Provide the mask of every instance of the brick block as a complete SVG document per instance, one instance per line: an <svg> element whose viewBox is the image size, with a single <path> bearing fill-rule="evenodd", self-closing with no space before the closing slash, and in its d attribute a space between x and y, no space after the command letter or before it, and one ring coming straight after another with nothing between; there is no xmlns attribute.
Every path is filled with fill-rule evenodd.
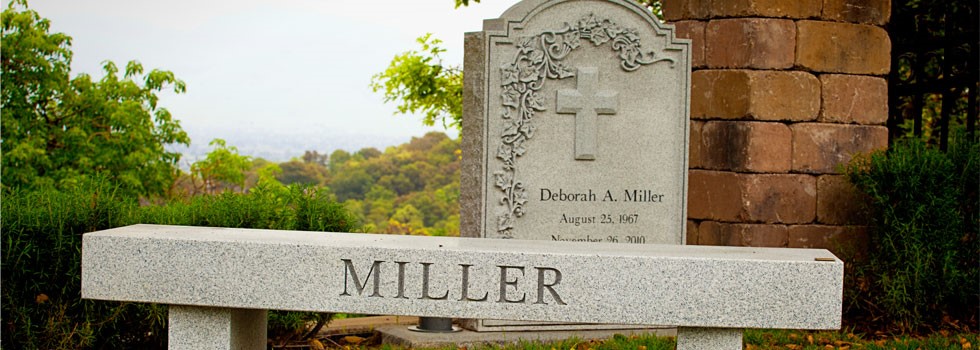
<svg viewBox="0 0 980 350"><path fill-rule="evenodd" d="M700 70L692 73L691 115L695 119L743 119L781 121L812 121L818 117L820 106L820 81L814 76L806 72L796 71L713 70Z"/></svg>
<svg viewBox="0 0 980 350"><path fill-rule="evenodd" d="M819 225L792 225L788 227L789 248L811 248L828 249L840 258L847 259L861 259L869 246L869 237L868 228L864 226L841 226Z"/></svg>
<svg viewBox="0 0 980 350"><path fill-rule="evenodd" d="M667 21L689 20L700 19L709 19L711 14L712 0L663 0L661 4L664 17Z"/></svg>
<svg viewBox="0 0 980 350"><path fill-rule="evenodd" d="M689 161L688 168L703 168L702 161L702 152L703 148L702 133L704 122L693 120L690 123L689 157Z"/></svg>
<svg viewBox="0 0 980 350"><path fill-rule="evenodd" d="M698 234L699 236L698 229L699 225L696 221L688 220L687 223L687 228L686 245L698 245Z"/></svg>
<svg viewBox="0 0 980 350"><path fill-rule="evenodd" d="M782 223L809 223L814 220L816 213L816 178L808 175L792 174L745 174L742 193L743 211L743 217L749 222Z"/></svg>
<svg viewBox="0 0 980 350"><path fill-rule="evenodd" d="M750 104L751 80L750 75L747 71L737 70L699 70L692 73L691 100L691 117L695 119L705 119L714 118L735 119L744 118L749 114Z"/></svg>
<svg viewBox="0 0 980 350"><path fill-rule="evenodd" d="M789 239L787 226L783 225L748 224L740 224L722 223L711 221L703 221L699 227L699 244L706 245L716 245L762 247L787 247L789 243Z"/></svg>
<svg viewBox="0 0 980 350"><path fill-rule="evenodd" d="M796 65L816 72L880 75L888 74L890 67L891 44L887 32L882 28L870 25L804 20L797 22L797 32Z"/></svg>
<svg viewBox="0 0 980 350"><path fill-rule="evenodd" d="M742 174L730 172L699 170L690 170L689 177L688 217L692 219L731 222L760 223L809 223L814 220L816 208L816 180L813 176L794 174Z"/></svg>
<svg viewBox="0 0 980 350"><path fill-rule="evenodd" d="M782 18L805 19L819 16L821 12L822 0L721 0L710 3L712 7L710 11L712 17L763 17Z"/></svg>
<svg viewBox="0 0 980 350"><path fill-rule="evenodd" d="M856 23L872 24L882 26L888 22L891 12L891 0L823 0L822 18L827 20Z"/></svg>
<svg viewBox="0 0 980 350"><path fill-rule="evenodd" d="M770 172L777 173L788 172L792 165L792 132L785 124L770 122L725 121L709 121L701 129L701 136L702 144L700 152L701 164L703 168L715 170L725 170L745 172Z"/></svg>
<svg viewBox="0 0 980 350"><path fill-rule="evenodd" d="M688 217L692 219L702 219L726 221L740 221L742 189L741 177L738 173L728 172L697 170L689 170L688 207Z"/></svg>
<svg viewBox="0 0 980 350"><path fill-rule="evenodd" d="M692 43L690 54L693 68L700 68L705 67L705 32L706 22L700 21L687 20L673 23L676 29L675 35L679 38L684 38L691 39Z"/></svg>
<svg viewBox="0 0 980 350"><path fill-rule="evenodd" d="M793 171L815 174L830 174L838 172L837 166L847 164L856 153L869 153L874 150L886 148L888 139L888 129L882 126L843 125L837 124L803 123L790 125L793 136L793 154L792 167Z"/></svg>
<svg viewBox="0 0 980 350"><path fill-rule="evenodd" d="M737 68L782 69L791 68L795 62L796 27L792 20L782 19L752 18L736 18L732 19L711 20L707 25L704 33L705 43L705 61L708 68Z"/></svg>
<svg viewBox="0 0 980 350"><path fill-rule="evenodd" d="M820 115L817 121L839 123L853 123L871 125L882 125L887 121L888 109L887 81L883 78L853 75L825 74L820 76L822 88L822 103Z"/></svg>
<svg viewBox="0 0 980 350"><path fill-rule="evenodd" d="M819 177L817 181L817 222L825 224L838 225L865 225L870 224L868 217L868 198L847 180L843 175L825 175Z"/></svg>

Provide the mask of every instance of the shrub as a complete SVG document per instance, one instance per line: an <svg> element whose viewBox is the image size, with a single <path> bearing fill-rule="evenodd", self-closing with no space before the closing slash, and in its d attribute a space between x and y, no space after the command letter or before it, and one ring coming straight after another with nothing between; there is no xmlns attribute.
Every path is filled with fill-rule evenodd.
<svg viewBox="0 0 980 350"><path fill-rule="evenodd" d="M980 143L961 139L955 141L948 152L944 153L919 141L909 140L897 143L891 149L856 158L849 164L846 172L850 181L870 197L874 216L868 260L854 268L857 288L848 293L856 301L850 305L862 312L906 331L914 331L921 327L938 328L951 319L975 322L980 300L978 255L980 251L977 238L978 182L980 178Z"/></svg>
<svg viewBox="0 0 980 350"><path fill-rule="evenodd" d="M166 306L158 305L80 300L80 253L82 233L141 223L274 229L350 232L357 224L342 206L317 189L268 184L249 194L226 193L214 196L203 196L156 206L140 206L135 198L119 194L119 188L102 179L83 183L76 187L64 190L44 189L39 190L9 189L3 193L2 210L2 305L3 335L1 347L6 349L149 348L164 348L166 343ZM273 312L270 318L270 330L297 333L310 321L324 322L329 319L325 314Z"/></svg>
<svg viewBox="0 0 980 350"><path fill-rule="evenodd" d="M80 250L82 233L134 224L138 218L138 204L135 198L126 198L117 194L117 188L104 181L93 181L66 191L47 189L32 191L15 189L4 193L0 214L2 218L3 244L2 264L3 278L2 290L3 348L14 349L54 349L120 347L131 348L160 347L166 316L165 308L152 305L80 300Z"/></svg>

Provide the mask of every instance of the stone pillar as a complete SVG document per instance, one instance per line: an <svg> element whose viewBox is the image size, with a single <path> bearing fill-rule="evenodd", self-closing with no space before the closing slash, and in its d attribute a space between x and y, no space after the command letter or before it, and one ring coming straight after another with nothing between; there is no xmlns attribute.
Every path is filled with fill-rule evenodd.
<svg viewBox="0 0 980 350"><path fill-rule="evenodd" d="M169 305L168 348L172 350L265 350L267 345L267 310L236 309L193 306Z"/></svg>
<svg viewBox="0 0 980 350"><path fill-rule="evenodd" d="M840 173L839 166L846 163L856 154L887 147L887 86L885 77L889 70L891 43L883 27L890 17L890 0L663 0L664 17L678 27L678 35L692 39L691 149L690 154L688 244L828 248L846 257L867 240L861 209L863 199Z"/></svg>
<svg viewBox="0 0 980 350"><path fill-rule="evenodd" d="M677 350L739 350L743 348L743 333L742 329L702 328L696 328L678 327L677 332Z"/></svg>

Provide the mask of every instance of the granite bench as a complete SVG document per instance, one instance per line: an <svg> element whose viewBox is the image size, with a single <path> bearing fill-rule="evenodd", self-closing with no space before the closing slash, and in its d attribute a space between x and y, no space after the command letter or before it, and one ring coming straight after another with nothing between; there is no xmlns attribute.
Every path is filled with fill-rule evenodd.
<svg viewBox="0 0 980 350"><path fill-rule="evenodd" d="M169 349L265 349L267 309L462 318L489 318L519 320L678 326L678 349L742 349L742 328L839 329L841 320L843 263L827 250L727 247L608 244L307 232L139 225L84 234L82 266L82 298L169 304Z"/></svg>

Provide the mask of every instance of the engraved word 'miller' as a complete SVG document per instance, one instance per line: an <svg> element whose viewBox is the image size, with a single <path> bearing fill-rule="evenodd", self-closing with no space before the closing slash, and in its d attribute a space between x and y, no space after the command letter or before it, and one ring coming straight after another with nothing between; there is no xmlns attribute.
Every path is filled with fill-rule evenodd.
<svg viewBox="0 0 980 350"><path fill-rule="evenodd" d="M557 114L575 114L575 160L595 160L596 154L597 114L615 114L618 105L617 92L609 90L598 90L598 70L594 67L582 67L578 69L577 90L562 89L557 92Z"/></svg>
<svg viewBox="0 0 980 350"><path fill-rule="evenodd" d="M433 286L430 280L434 263L426 262L413 263L404 261L393 261L388 264L383 260L373 260L365 276L363 271L359 274L352 259L340 259L344 264L344 275L343 290L340 296L353 296L352 292L359 296L364 296L366 288L372 288L366 297L408 299L439 300L450 300L477 302L518 303L549 304L549 300L558 305L567 305L561 297L556 289L562 280L562 273L557 268L536 266L532 267L505 265L496 265L496 270L493 277L500 277L496 297L491 299L490 291L472 291L470 279L473 264L462 264L435 268L459 269L458 289L450 285ZM390 272L384 272L384 265L390 265L397 265L397 287L394 293L382 291L382 278L389 278ZM536 294L532 295L533 300L528 300L528 291L520 290L519 285L520 280L525 278L525 274L533 269L535 272L531 274L536 277ZM407 295L406 286L414 280L421 285L419 295ZM405 271L407 266L416 264L421 265L422 271L421 276L413 276L414 273Z"/></svg>

